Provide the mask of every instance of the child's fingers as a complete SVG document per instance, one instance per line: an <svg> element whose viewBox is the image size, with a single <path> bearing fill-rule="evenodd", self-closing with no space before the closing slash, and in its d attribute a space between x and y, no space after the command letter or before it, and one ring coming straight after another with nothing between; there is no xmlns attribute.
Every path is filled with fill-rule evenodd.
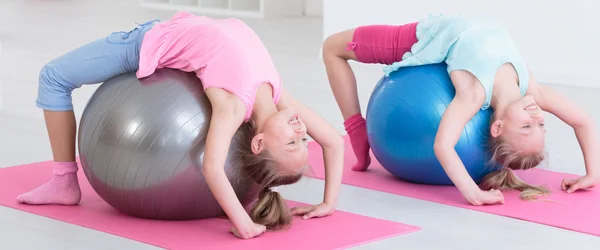
<svg viewBox="0 0 600 250"><path fill-rule="evenodd" d="M490 189L488 192L492 195L490 196L488 196L486 200L483 202L486 204L495 204L497 203L504 204L504 197L502 193L498 190L494 189Z"/></svg>
<svg viewBox="0 0 600 250"><path fill-rule="evenodd" d="M499 197L504 198L502 192L499 190L493 189L489 190L495 195Z"/></svg>
<svg viewBox="0 0 600 250"><path fill-rule="evenodd" d="M502 204L504 204L504 197L502 193L502 192L499 191L499 190L495 190L497 191L497 194L498 200L496 201Z"/></svg>
<svg viewBox="0 0 600 250"><path fill-rule="evenodd" d="M504 204L504 197L500 191L496 190L497 191L496 195L497 199L495 202L496 203Z"/></svg>
<svg viewBox="0 0 600 250"><path fill-rule="evenodd" d="M300 215L305 214L313 210L313 207L311 206L307 206L303 207L295 207L291 209L292 216L293 215Z"/></svg>
<svg viewBox="0 0 600 250"><path fill-rule="evenodd" d="M563 179L561 183L561 188L564 192L565 190L566 192L567 188L566 180Z"/></svg>
<svg viewBox="0 0 600 250"><path fill-rule="evenodd" d="M563 179L562 184L561 182L561 187L563 191L565 191L569 192L570 188L571 187L578 182L574 179Z"/></svg>
<svg viewBox="0 0 600 250"><path fill-rule="evenodd" d="M579 185L575 184L571 186L567 191L567 193L571 193L574 192L579 189Z"/></svg>
<svg viewBox="0 0 600 250"><path fill-rule="evenodd" d="M568 187L567 193L571 193L576 191L581 188L582 188L583 183L580 181L578 181L570 185L569 189Z"/></svg>
<svg viewBox="0 0 600 250"><path fill-rule="evenodd" d="M563 181L561 183L561 187L563 191L567 191L567 190L571 184L570 179L563 179Z"/></svg>
<svg viewBox="0 0 600 250"><path fill-rule="evenodd" d="M241 238L242 238L238 233L236 228L234 227L233 226L230 230L230 232L236 236L236 237Z"/></svg>
<svg viewBox="0 0 600 250"><path fill-rule="evenodd" d="M309 219L315 217L319 217L323 215L320 215L320 211L319 211L316 209L308 213L304 216L303 215L303 219Z"/></svg>

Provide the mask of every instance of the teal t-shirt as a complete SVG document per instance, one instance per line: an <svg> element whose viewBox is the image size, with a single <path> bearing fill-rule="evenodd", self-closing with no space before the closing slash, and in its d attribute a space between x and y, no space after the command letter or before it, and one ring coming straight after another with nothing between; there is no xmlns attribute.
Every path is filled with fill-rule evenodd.
<svg viewBox="0 0 600 250"><path fill-rule="evenodd" d="M494 81L497 69L505 63L511 63L516 70L518 76L521 95L525 95L529 81L529 72L519 52L510 35L499 22L491 19L475 18L468 18L457 16L450 17L442 16L431 16L421 20L417 26L417 35L418 42L413 45L410 51L404 54L402 60L385 67L384 71L387 77L392 72L402 67L415 66L445 62L448 66L448 73L457 70L465 70L471 72L481 83L485 90L486 98L482 110L489 108L491 100Z"/></svg>

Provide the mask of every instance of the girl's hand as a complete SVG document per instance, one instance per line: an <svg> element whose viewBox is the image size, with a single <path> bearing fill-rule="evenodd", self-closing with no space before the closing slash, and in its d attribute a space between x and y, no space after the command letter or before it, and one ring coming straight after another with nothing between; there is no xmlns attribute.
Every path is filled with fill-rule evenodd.
<svg viewBox="0 0 600 250"><path fill-rule="evenodd" d="M321 203L321 204L309 206L300 207L296 207L291 210L292 215L303 215L303 219L309 219L315 217L323 217L331 215L334 211L334 207L329 205L326 203Z"/></svg>
<svg viewBox="0 0 600 250"><path fill-rule="evenodd" d="M491 189L488 191L479 190L474 193L474 195L468 196L466 197L469 202L473 205L478 206L482 205L491 204L489 205L500 203L500 204L504 204L504 197L502 193L498 190L494 189Z"/></svg>
<svg viewBox="0 0 600 250"><path fill-rule="evenodd" d="M600 184L600 176L595 176L587 175L582 177L573 179L564 179L561 184L561 186L562 190L568 192L566 193L571 193L580 189L583 189L592 188L599 184Z"/></svg>
<svg viewBox="0 0 600 250"><path fill-rule="evenodd" d="M306 125L308 135L316 141L322 148L325 172L325 188L323 204L304 208L299 208L293 211L300 214L306 214L304 218L310 218L316 215L323 216L331 214L337 202L342 182L344 159L344 140L337 130L332 126L323 118L314 111L297 101L284 89L277 105L278 109L293 108L297 111L299 116Z"/></svg>
<svg viewBox="0 0 600 250"><path fill-rule="evenodd" d="M548 87L540 85L532 76L531 78L529 88L534 96L539 107L543 110L552 114L573 128L583 154L587 176L573 179L566 179L562 181L561 186L562 190L571 193L577 190L582 189L590 188L599 184L600 174L600 144L598 132L596 124L592 116L574 102L556 91Z"/></svg>
<svg viewBox="0 0 600 250"><path fill-rule="evenodd" d="M257 236L266 231L266 227L254 223L239 200L232 185L225 172L225 165L232 139L236 132L244 121L245 111L245 106L241 100L229 92L219 88L207 88L205 92L211 103L212 109L211 119L204 147L195 145L192 152L199 153L198 149L204 149L204 157L202 163L202 173L211 192L227 216L234 226L230 231L236 236L243 239L249 239Z"/></svg>
<svg viewBox="0 0 600 250"><path fill-rule="evenodd" d="M254 223L251 223L249 227L239 230L233 226L230 230L235 236L241 239L250 239L258 236L266 232L266 226Z"/></svg>

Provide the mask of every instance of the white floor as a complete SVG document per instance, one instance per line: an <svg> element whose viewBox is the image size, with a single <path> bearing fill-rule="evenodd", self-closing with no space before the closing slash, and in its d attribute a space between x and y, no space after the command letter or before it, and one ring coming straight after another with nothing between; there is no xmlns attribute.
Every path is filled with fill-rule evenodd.
<svg viewBox="0 0 600 250"><path fill-rule="evenodd" d="M37 90L38 70L48 61L75 47L118 30L128 30L134 26L134 22L168 18L175 12L143 9L139 8L136 0L38 0L34 1L0 0L0 167L50 160L51 154L41 111L34 106ZM599 249L600 237L593 236L527 222L349 186L343 186L337 209L360 214L420 226L423 231L360 246L358 249L535 249ZM298 98L315 109L342 132L342 120L328 85L322 62L318 57L322 36L321 18L294 18L273 20L244 19L263 39L271 53L287 87ZM154 247L119 237L0 206L0 249L153 249ZM551 157L549 169L580 174L585 173L580 149L571 129L553 117L547 117L548 147ZM300 183L283 189L283 194L287 198L303 202L318 203L322 196L323 184L322 180L306 179ZM600 120L597 97L600 93L600 89L582 89L555 86L562 92L582 105ZM364 66L356 70L360 84L361 100L365 109L370 91L381 75L381 66ZM78 116L95 87L90 85L74 92L74 101ZM332 237L344 237L336 232L330 232Z"/></svg>

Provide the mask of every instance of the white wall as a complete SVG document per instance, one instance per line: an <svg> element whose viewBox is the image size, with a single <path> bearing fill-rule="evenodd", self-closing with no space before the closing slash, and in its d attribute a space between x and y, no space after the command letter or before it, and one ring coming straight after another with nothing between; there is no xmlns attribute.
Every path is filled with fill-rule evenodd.
<svg viewBox="0 0 600 250"><path fill-rule="evenodd" d="M600 2L593 0L572 0L568 1L546 0L409 0L324 0L324 38L333 33L360 25L375 24L399 24L416 21L430 14L453 14L491 16L501 21L511 33L531 69L541 82L596 87L600 89L600 18L597 14L600 10Z"/></svg>
<svg viewBox="0 0 600 250"><path fill-rule="evenodd" d="M2 111L3 101L2 83L3 81L2 62L3 64L2 51L2 41L0 41L0 112Z"/></svg>
<svg viewBox="0 0 600 250"><path fill-rule="evenodd" d="M305 8L304 12L306 16L323 16L323 8L324 0L305 0Z"/></svg>

